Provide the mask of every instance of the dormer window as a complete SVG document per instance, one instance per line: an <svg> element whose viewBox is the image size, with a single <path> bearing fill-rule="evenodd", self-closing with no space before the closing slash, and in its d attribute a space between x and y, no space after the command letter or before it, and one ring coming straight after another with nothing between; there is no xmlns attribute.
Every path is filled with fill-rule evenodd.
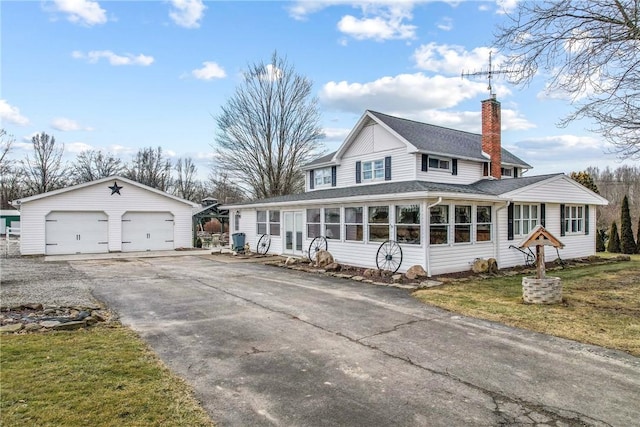
<svg viewBox="0 0 640 427"><path fill-rule="evenodd" d="M385 174L384 159L374 161L362 162L362 178L364 181L371 180L381 180L385 178Z"/></svg>
<svg viewBox="0 0 640 427"><path fill-rule="evenodd" d="M428 159L429 161L429 169L434 169L450 171L450 166L451 164L449 159L445 159L431 156L430 155Z"/></svg>
<svg viewBox="0 0 640 427"><path fill-rule="evenodd" d="M314 181L315 187L330 186L332 182L332 172L330 167L319 169L315 170L314 177Z"/></svg>
<svg viewBox="0 0 640 427"><path fill-rule="evenodd" d="M502 176L511 177L513 177L513 168L501 168L501 172Z"/></svg>

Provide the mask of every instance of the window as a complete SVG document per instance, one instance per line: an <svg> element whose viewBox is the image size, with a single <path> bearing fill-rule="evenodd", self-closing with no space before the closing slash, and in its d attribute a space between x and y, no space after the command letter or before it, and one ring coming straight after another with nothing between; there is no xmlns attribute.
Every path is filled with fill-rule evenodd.
<svg viewBox="0 0 640 427"><path fill-rule="evenodd" d="M420 236L421 232L420 227L420 209L419 205L406 205L402 206L396 206L396 239L399 243L420 244Z"/></svg>
<svg viewBox="0 0 640 427"><path fill-rule="evenodd" d="M267 232L267 211L259 211L261 210L257 211L257 221L256 219L257 227L257 234L259 235L268 233Z"/></svg>
<svg viewBox="0 0 640 427"><path fill-rule="evenodd" d="M385 178L385 173L384 160L374 160L376 161L362 162L362 180L376 180Z"/></svg>
<svg viewBox="0 0 640 427"><path fill-rule="evenodd" d="M584 210L583 206L564 206L564 223L563 225L565 233L582 233L584 229Z"/></svg>
<svg viewBox="0 0 640 427"><path fill-rule="evenodd" d="M345 207L345 240L354 241L363 241L363 207Z"/></svg>
<svg viewBox="0 0 640 427"><path fill-rule="evenodd" d="M448 243L449 217L449 205L439 205L431 208L430 211L430 244L444 244Z"/></svg>
<svg viewBox="0 0 640 427"><path fill-rule="evenodd" d="M368 208L368 241L384 241L389 240L389 206L372 206Z"/></svg>
<svg viewBox="0 0 640 427"><path fill-rule="evenodd" d="M501 175L503 176L512 177L513 175L513 168L501 168Z"/></svg>
<svg viewBox="0 0 640 427"><path fill-rule="evenodd" d="M435 169L450 170L450 161L448 160L438 158L429 156L429 169Z"/></svg>
<svg viewBox="0 0 640 427"><path fill-rule="evenodd" d="M514 217L513 219L514 235L527 235L539 222L538 205L520 205L516 204L514 207Z"/></svg>
<svg viewBox="0 0 640 427"><path fill-rule="evenodd" d="M325 186L331 185L332 181L332 171L330 167L326 168L320 169L314 171L314 183L316 187Z"/></svg>
<svg viewBox="0 0 640 427"><path fill-rule="evenodd" d="M325 237L328 239L333 239L340 240L340 208L324 208Z"/></svg>
<svg viewBox="0 0 640 427"><path fill-rule="evenodd" d="M280 211L269 211L269 234L273 236L280 236Z"/></svg>
<svg viewBox="0 0 640 427"><path fill-rule="evenodd" d="M476 215L476 241L478 242L491 241L491 206L477 206Z"/></svg>
<svg viewBox="0 0 640 427"><path fill-rule="evenodd" d="M455 205L455 213L454 217L455 221L454 226L454 243L469 243L471 240L471 224L472 220L471 213L471 206L467 205Z"/></svg>
<svg viewBox="0 0 640 427"><path fill-rule="evenodd" d="M307 209L306 213L307 229L307 238L311 239L317 237L321 235L321 218L320 209Z"/></svg>
<svg viewBox="0 0 640 427"><path fill-rule="evenodd" d="M239 231L240 229L240 220L241 216L239 212L239 211L234 214L234 223L235 231Z"/></svg>

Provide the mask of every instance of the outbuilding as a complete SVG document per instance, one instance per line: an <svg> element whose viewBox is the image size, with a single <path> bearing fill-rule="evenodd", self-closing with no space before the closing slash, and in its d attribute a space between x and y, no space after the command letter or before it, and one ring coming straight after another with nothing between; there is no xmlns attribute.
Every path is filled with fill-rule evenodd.
<svg viewBox="0 0 640 427"><path fill-rule="evenodd" d="M113 176L17 200L12 204L20 210L22 231L20 245L21 255L43 255L171 250L192 247L192 211L199 205L120 176Z"/></svg>

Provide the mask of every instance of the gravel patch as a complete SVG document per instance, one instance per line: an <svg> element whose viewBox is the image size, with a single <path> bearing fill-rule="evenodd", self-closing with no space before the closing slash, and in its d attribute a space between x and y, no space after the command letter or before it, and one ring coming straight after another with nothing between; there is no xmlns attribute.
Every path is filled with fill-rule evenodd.
<svg viewBox="0 0 640 427"><path fill-rule="evenodd" d="M93 282L86 274L71 267L68 262L44 262L43 257L26 257L22 258L0 258L0 306L5 307L14 307L29 304L41 304L45 306L93 306L100 304L92 295Z"/></svg>

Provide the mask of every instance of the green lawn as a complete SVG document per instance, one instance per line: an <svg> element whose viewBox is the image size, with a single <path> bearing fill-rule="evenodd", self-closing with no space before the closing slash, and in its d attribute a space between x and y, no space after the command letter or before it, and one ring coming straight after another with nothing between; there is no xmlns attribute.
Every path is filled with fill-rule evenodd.
<svg viewBox="0 0 640 427"><path fill-rule="evenodd" d="M96 327L86 330L18 335L5 335L0 338L0 406L2 426L213 426L207 415L193 397L188 386L169 371L134 333L124 327Z"/></svg>
<svg viewBox="0 0 640 427"><path fill-rule="evenodd" d="M439 287L418 291L414 295L422 301L465 315L495 321L522 328L624 351L640 357L640 255L633 255L631 261L600 265L589 265L551 272L546 275L562 277L564 304L552 305L529 305L522 302L521 276L504 277L464 282L455 282Z"/></svg>

